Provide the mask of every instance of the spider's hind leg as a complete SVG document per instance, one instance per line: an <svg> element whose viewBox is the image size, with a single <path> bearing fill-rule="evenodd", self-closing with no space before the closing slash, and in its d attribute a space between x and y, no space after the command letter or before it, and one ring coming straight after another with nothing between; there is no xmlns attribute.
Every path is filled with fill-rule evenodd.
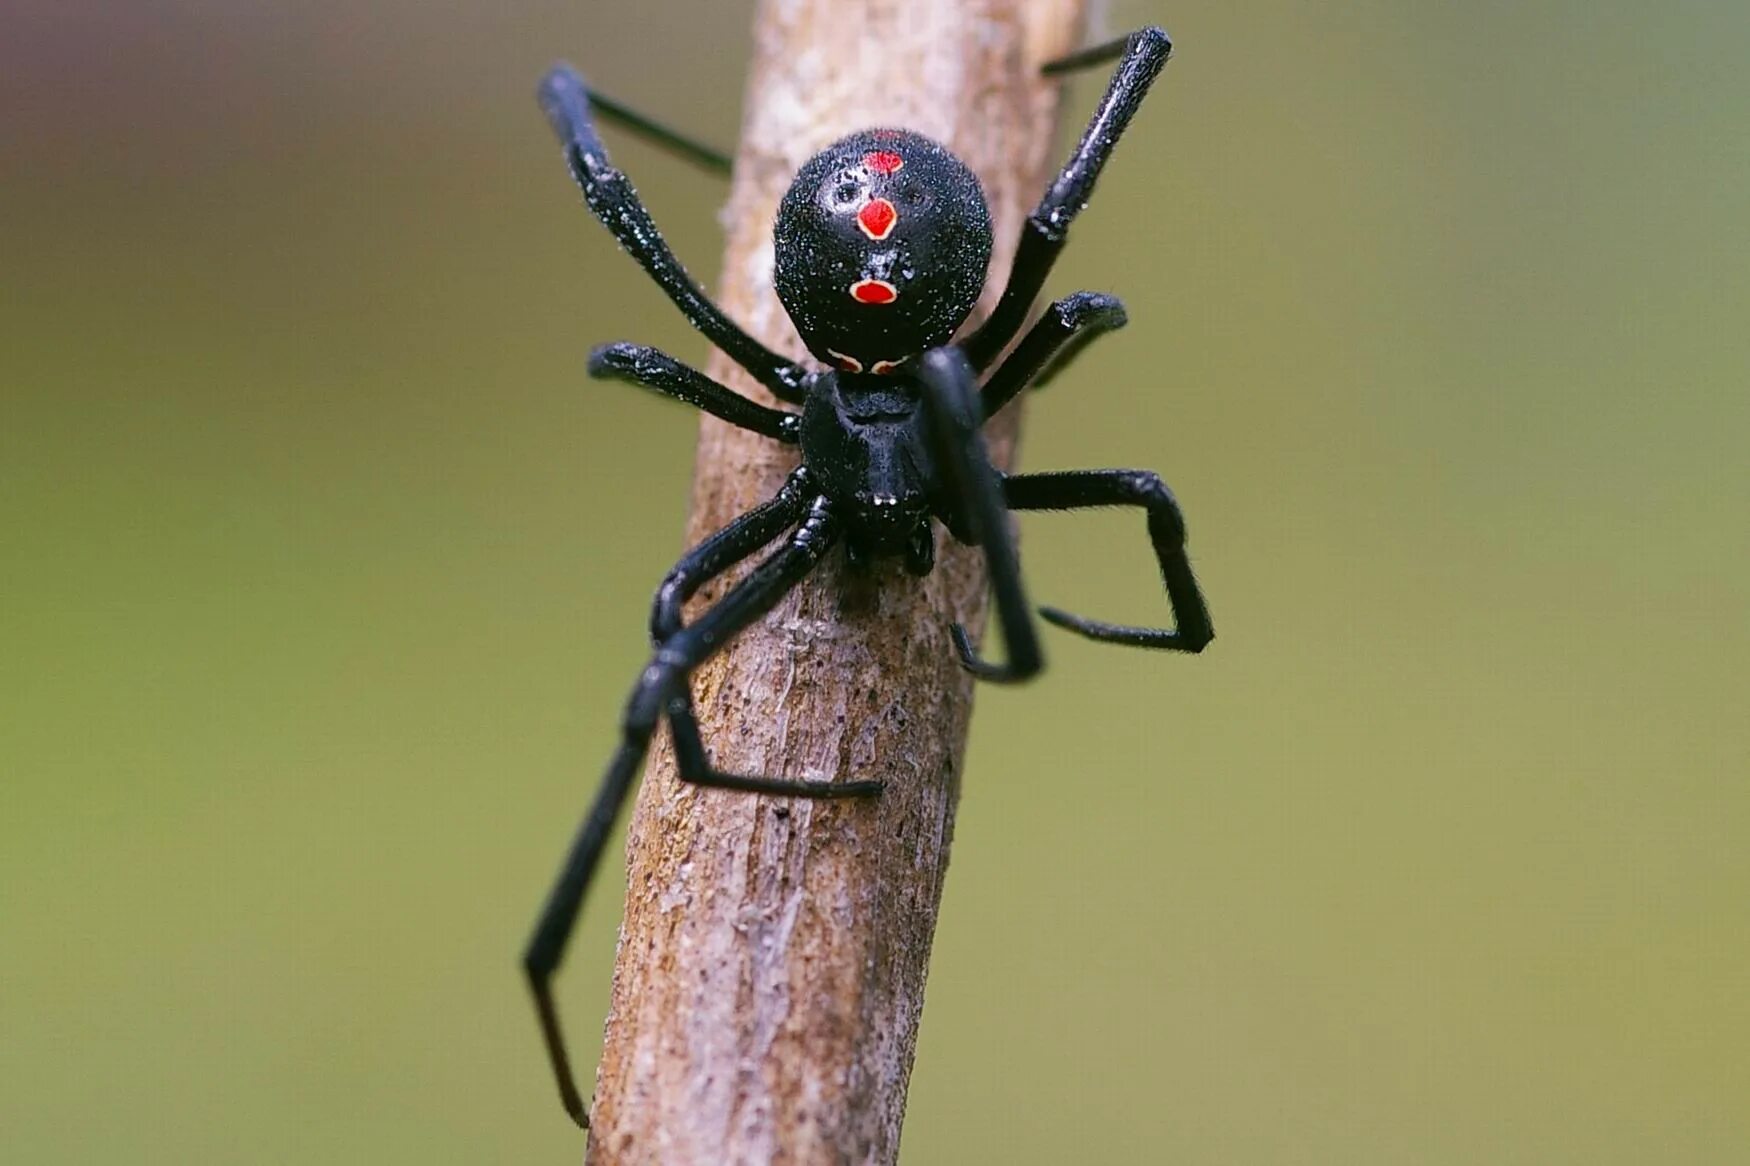
<svg viewBox="0 0 1750 1166"><path fill-rule="evenodd" d="M591 91L590 104L603 115L603 120L614 123L689 162L727 179L732 170L732 159L728 154L668 127L597 91Z"/></svg>
<svg viewBox="0 0 1750 1166"><path fill-rule="evenodd" d="M975 369L985 370L1021 329L1064 245L1069 226L1088 201L1098 176L1171 53L1172 43L1163 30L1149 26L1117 42L1087 50L1046 66L1047 72L1061 72L1121 57L1101 102L1083 132L1078 145L1024 225L1011 268L1010 278L994 311L962 344Z"/></svg>
<svg viewBox="0 0 1750 1166"><path fill-rule="evenodd" d="M592 119L592 95L583 77L571 65L556 65L543 79L537 92L540 104L564 149L567 163L591 210L624 248L699 331L783 401L801 403L804 369L776 354L737 326L703 291L674 256L625 174L613 166Z"/></svg>
<svg viewBox="0 0 1750 1166"><path fill-rule="evenodd" d="M655 348L623 342L601 345L591 353L587 368L592 377L626 380L684 402L739 427L793 445L799 442L800 416L758 404Z"/></svg>
<svg viewBox="0 0 1750 1166"><path fill-rule="evenodd" d="M1047 76L1063 76L1097 66L1120 58L1130 46L1132 35L1126 35L1109 41L1083 48L1041 65L1041 73Z"/></svg>
<svg viewBox="0 0 1750 1166"><path fill-rule="evenodd" d="M1001 410L1012 398L1026 388L1042 388L1066 368L1087 344L1103 333L1125 326L1128 318L1122 304L1116 297L1083 290L1053 302L1020 342L989 377L981 392L983 415L988 419Z"/></svg>

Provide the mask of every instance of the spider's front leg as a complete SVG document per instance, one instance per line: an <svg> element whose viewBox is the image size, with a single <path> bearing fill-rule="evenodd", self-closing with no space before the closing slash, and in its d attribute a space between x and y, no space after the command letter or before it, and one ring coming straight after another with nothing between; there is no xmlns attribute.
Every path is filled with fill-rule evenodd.
<svg viewBox="0 0 1750 1166"><path fill-rule="evenodd" d="M950 630L963 665L980 678L998 682L1016 682L1030 678L1043 667L1043 659L1020 574L1018 559L1003 500L1000 476L988 459L980 430L984 414L971 365L959 348L951 346L925 352L919 364L919 376L939 464L938 468L952 496L957 516L984 551L998 621L1009 657L1007 664L995 664L978 658L963 627L955 623Z"/></svg>
<svg viewBox="0 0 1750 1166"><path fill-rule="evenodd" d="M622 743L610 761L595 798L573 842L526 949L523 962L536 1005L539 1021L565 1109L581 1126L588 1127L586 1108L575 1081L550 985L616 818L649 747L657 723L695 668L770 609L817 565L839 536L838 525L824 499L816 498L807 516L785 544L692 624L677 630L662 642L632 691L622 718ZM845 796L871 792L862 786L879 783L846 783L837 786L773 791L824 796Z"/></svg>
<svg viewBox="0 0 1750 1166"><path fill-rule="evenodd" d="M731 321L705 294L674 256L626 176L612 165L591 119L589 86L575 69L561 63L548 73L537 90L540 103L564 148L568 165L589 207L639 265L656 282L696 328L778 397L790 403L801 403L804 369L766 348Z"/></svg>
<svg viewBox="0 0 1750 1166"><path fill-rule="evenodd" d="M1003 494L1012 510L1067 510L1111 506L1138 506L1146 510L1149 533L1175 620L1175 629L1131 627L1087 619L1051 607L1041 608L1041 615L1051 623L1098 641L1199 653L1214 636L1210 614L1185 552L1185 525L1177 503L1159 476L1151 472L1113 469L1010 475L1003 480Z"/></svg>
<svg viewBox="0 0 1750 1166"><path fill-rule="evenodd" d="M807 468L798 468L773 500L749 512L689 551L666 576L656 594L651 615L651 639L659 648L683 630L683 605L706 584L746 558L796 522L816 494ZM675 751L678 778L697 785L773 795L833 799L876 795L885 787L881 780L861 780L831 784L726 773L712 769L694 712L689 683L682 683L668 702L666 711Z"/></svg>
<svg viewBox="0 0 1750 1166"><path fill-rule="evenodd" d="M1161 28L1147 27L1118 42L1085 51L1046 66L1047 73L1062 72L1108 59L1121 48L1122 56L1106 92L1073 153L1024 226L1006 287L992 315L964 341L963 348L976 370L985 370L1019 331L1063 247L1070 223L1088 201L1100 172L1172 50L1171 41Z"/></svg>

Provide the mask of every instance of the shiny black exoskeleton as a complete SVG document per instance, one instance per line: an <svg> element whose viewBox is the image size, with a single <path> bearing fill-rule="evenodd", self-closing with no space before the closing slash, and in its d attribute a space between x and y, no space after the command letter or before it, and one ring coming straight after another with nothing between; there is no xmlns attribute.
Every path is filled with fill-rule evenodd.
<svg viewBox="0 0 1750 1166"><path fill-rule="evenodd" d="M982 290L993 244L989 214L979 181L956 156L921 134L891 129L863 131L837 141L805 163L779 206L774 227L774 284L778 295L810 352L828 366L855 373L896 368L905 358L946 343L971 312Z"/></svg>
<svg viewBox="0 0 1750 1166"><path fill-rule="evenodd" d="M588 1125L555 1010L550 983L615 819L661 719L669 723L680 778L696 784L780 796L831 798L876 795L879 777L824 784L714 771L693 714L690 672L771 608L838 544L853 561L899 555L913 575L928 574L935 560L934 521L984 554L1008 660L998 665L979 658L959 625L948 629L962 664L983 679L1011 682L1035 675L1043 662L1006 517L1009 511L1132 505L1143 510L1176 625L1173 629L1125 627L1042 607L1043 619L1095 640L1197 653L1214 633L1188 559L1181 511L1159 477L1147 471L1099 470L1004 475L987 459L980 427L1025 387L1042 385L1095 336L1125 324L1123 305L1110 296L1082 291L1056 301L1021 335L1041 288L1102 167L1172 50L1165 33L1150 28L1044 66L1054 74L1119 59L1109 87L1070 158L1023 227L1010 277L990 318L956 341L984 285L991 249L990 215L975 176L945 148L909 130L871 129L833 143L803 165L781 204L774 228L774 286L805 344L825 369L801 367L772 352L728 320L678 264L624 175L612 167L591 119L597 112L721 171L728 160L589 91L576 71L561 65L546 76L538 94L588 206L702 333L796 413L756 403L653 348L623 342L591 354L591 375L631 380L800 450L800 464L777 495L688 551L659 587L650 620L656 651L635 685L622 719L622 738L531 937L523 960L565 1107L580 1124ZM702 586L782 536L781 546L690 625L682 607Z"/></svg>
<svg viewBox="0 0 1750 1166"><path fill-rule="evenodd" d="M803 407L801 440L804 467L812 473L818 491L854 517L846 526L846 553L858 562L875 556L902 555L912 574L927 575L934 565L934 536L930 521L932 513L954 514L952 499L937 475L918 394L904 383L866 383L874 378L827 372L813 381Z"/></svg>

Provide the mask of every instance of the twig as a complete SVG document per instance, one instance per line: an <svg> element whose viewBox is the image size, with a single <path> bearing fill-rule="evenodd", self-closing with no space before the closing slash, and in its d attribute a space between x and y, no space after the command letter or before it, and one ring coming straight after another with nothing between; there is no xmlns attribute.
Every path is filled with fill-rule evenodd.
<svg viewBox="0 0 1750 1166"><path fill-rule="evenodd" d="M888 780L883 796L863 803L784 800L682 786L665 741L653 754L630 826L629 889L592 1118L590 1163L892 1163L895 1159L955 810L972 690L948 640L951 621L981 625L984 584L977 554L943 539L936 572L920 582L891 564L859 578L837 556L694 679L702 725L718 767L737 773ZM743 130L725 222L729 239L719 302L765 344L799 359L805 355L771 288L771 225L778 200L806 157L844 133L874 125L906 126L945 142L981 176L994 218L998 255L988 289L1000 288L1011 246L1064 148L1055 135L1058 84L1039 75L1038 64L1080 43L1082 0L761 0ZM706 417L701 428L689 541L696 541L774 493L794 462L777 444ZM709 374L760 400L769 397L718 353ZM1000 465L1010 456L1014 409L989 436Z"/></svg>

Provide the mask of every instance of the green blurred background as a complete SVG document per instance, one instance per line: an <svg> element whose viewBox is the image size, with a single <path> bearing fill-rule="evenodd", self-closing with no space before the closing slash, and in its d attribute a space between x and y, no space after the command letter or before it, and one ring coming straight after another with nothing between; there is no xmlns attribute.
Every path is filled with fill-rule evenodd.
<svg viewBox="0 0 1750 1166"><path fill-rule="evenodd" d="M1159 658L1051 636L1048 678L981 696L905 1138L907 1163L1716 1163L1750 1161L1750 731L1747 727L1750 300L1750 9L1740 3L1307 3L1116 5L1110 27L1166 23L1182 50L1103 182L1051 287L1119 292L1135 320L1033 405L1024 464L1158 467L1183 500L1221 637L1202 659ZM642 657L648 593L679 549L695 422L686 410L581 374L591 343L632 337L702 360L704 346L579 206L530 94L540 70L564 54L609 90L718 142L733 141L752 3L515 3L13 0L0 20L0 1150L5 1162L572 1162L581 1146L554 1103L515 959ZM1025 552L1037 596L1108 617L1166 614L1135 515L1028 519ZM620 137L615 144L683 258L714 279L721 186ZM591 908L563 978L563 1001L593 1063L619 905L610 892ZM1089 110L1101 82L1080 80L1068 109Z"/></svg>

